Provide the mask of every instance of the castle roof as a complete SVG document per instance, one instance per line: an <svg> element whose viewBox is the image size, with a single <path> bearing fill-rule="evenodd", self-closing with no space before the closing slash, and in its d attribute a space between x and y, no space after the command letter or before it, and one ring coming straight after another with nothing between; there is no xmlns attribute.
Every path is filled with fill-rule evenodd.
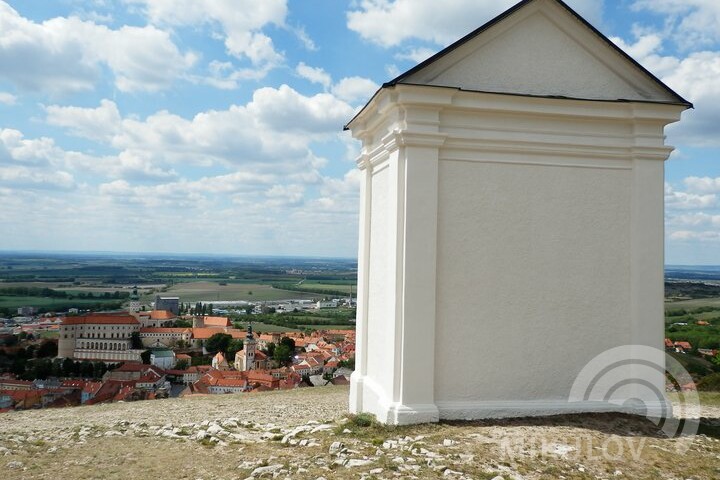
<svg viewBox="0 0 720 480"><path fill-rule="evenodd" d="M127 313L124 312L120 313L94 313L86 315L71 317L66 317L63 321L62 325L77 325L100 324L125 325L139 325L139 321L133 316Z"/></svg>

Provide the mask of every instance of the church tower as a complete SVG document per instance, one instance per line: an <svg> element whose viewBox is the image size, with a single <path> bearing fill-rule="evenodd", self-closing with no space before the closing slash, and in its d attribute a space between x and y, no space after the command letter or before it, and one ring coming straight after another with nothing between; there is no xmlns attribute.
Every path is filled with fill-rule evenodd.
<svg viewBox="0 0 720 480"><path fill-rule="evenodd" d="M252 330L252 326L253 325L249 324L247 330L246 338L244 340L244 345L243 349L245 357L244 370L248 370L255 369L255 362L256 342L253 335Z"/></svg>
<svg viewBox="0 0 720 480"><path fill-rule="evenodd" d="M130 313L134 313L140 311L140 301L138 293L137 286L134 286L133 289L132 293L130 296L129 311Z"/></svg>

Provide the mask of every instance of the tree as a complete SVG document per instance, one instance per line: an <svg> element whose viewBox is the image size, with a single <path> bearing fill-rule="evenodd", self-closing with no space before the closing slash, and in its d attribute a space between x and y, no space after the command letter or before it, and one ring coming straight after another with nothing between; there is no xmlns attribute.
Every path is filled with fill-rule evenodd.
<svg viewBox="0 0 720 480"><path fill-rule="evenodd" d="M83 360L80 364L80 375L84 378L89 378L94 376L94 370L93 365L91 362Z"/></svg>
<svg viewBox="0 0 720 480"><path fill-rule="evenodd" d="M236 355L239 351L243 350L244 346L243 340L239 339L232 339L229 343L226 353L227 353L227 360L230 362L234 361Z"/></svg>
<svg viewBox="0 0 720 480"><path fill-rule="evenodd" d="M205 349L209 352L213 353L222 352L226 352L233 337L229 334L223 333L216 333L211 336L205 343Z"/></svg>
<svg viewBox="0 0 720 480"><path fill-rule="evenodd" d="M131 335L131 348L134 349L141 349L143 348L139 332L132 332Z"/></svg>
<svg viewBox="0 0 720 480"><path fill-rule="evenodd" d="M352 357L347 360L341 361L338 364L339 367L350 368L348 369L354 370L355 368L355 357Z"/></svg>
<svg viewBox="0 0 720 480"><path fill-rule="evenodd" d="M188 361L184 359L178 360L175 366L175 369L180 370L186 370L188 367Z"/></svg>
<svg viewBox="0 0 720 480"><path fill-rule="evenodd" d="M295 342L292 338L286 337L282 337L280 341L280 345L285 345L289 348L291 352L295 352Z"/></svg>
<svg viewBox="0 0 720 480"><path fill-rule="evenodd" d="M58 350L58 344L51 340L46 340L41 344L36 353L37 358L53 357L57 356Z"/></svg>
<svg viewBox="0 0 720 480"><path fill-rule="evenodd" d="M107 367L105 363L101 361L98 361L93 363L93 374L94 378L102 378L102 377L107 371Z"/></svg>
<svg viewBox="0 0 720 480"><path fill-rule="evenodd" d="M11 373L19 376L24 374L26 368L27 360L24 358L18 357L16 356L10 368Z"/></svg>
<svg viewBox="0 0 720 480"><path fill-rule="evenodd" d="M75 372L74 365L75 362L70 358L65 358L62 362L62 375L66 377L71 377L73 376Z"/></svg>
<svg viewBox="0 0 720 480"><path fill-rule="evenodd" d="M63 360L59 358L56 358L52 360L52 371L51 375L54 377L59 377L63 376Z"/></svg>
<svg viewBox="0 0 720 480"><path fill-rule="evenodd" d="M41 359L37 359L32 362L32 367L30 371L31 375L33 379L45 379L52 375L52 363L50 359L46 358Z"/></svg>
<svg viewBox="0 0 720 480"><path fill-rule="evenodd" d="M276 344L273 342L271 342L267 344L266 351L267 355L272 358L274 356L274 352L276 348Z"/></svg>
<svg viewBox="0 0 720 480"><path fill-rule="evenodd" d="M143 364L150 364L151 358L151 352L150 350L146 350L142 352L140 356Z"/></svg>
<svg viewBox="0 0 720 480"><path fill-rule="evenodd" d="M290 349L287 344L282 343L274 349L273 358L278 365L279 366L283 366L287 364L290 360L291 356L293 352Z"/></svg>

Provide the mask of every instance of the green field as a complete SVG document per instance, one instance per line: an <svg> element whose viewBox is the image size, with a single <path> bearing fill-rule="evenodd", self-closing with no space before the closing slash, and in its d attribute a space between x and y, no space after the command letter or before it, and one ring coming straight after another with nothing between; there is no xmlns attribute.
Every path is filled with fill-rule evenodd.
<svg viewBox="0 0 720 480"><path fill-rule="evenodd" d="M237 301L242 300L252 302L292 299L311 299L319 297L310 293L288 291L276 289L269 285L230 283L221 286L218 282L200 281L194 282L178 283L164 290L160 295L167 296L178 296L183 303L194 303L200 301ZM154 295L144 295L142 301L154 301Z"/></svg>
<svg viewBox="0 0 720 480"><path fill-rule="evenodd" d="M342 325L298 325L298 327L302 329L325 330L355 330L355 325L340 324Z"/></svg>
<svg viewBox="0 0 720 480"><path fill-rule="evenodd" d="M58 310L72 308L85 308L99 304L113 304L118 302L118 300L107 301L103 299L69 299L29 296L31 297L15 296L0 296L0 308L16 309L20 307L29 306L40 308L54 309Z"/></svg>
<svg viewBox="0 0 720 480"><path fill-rule="evenodd" d="M682 309L690 310L701 307L709 306L716 307L720 308L720 297L713 298L703 298L687 300L676 301L670 302L665 302L665 312L673 310Z"/></svg>
<svg viewBox="0 0 720 480"><path fill-rule="evenodd" d="M327 281L311 280L306 280L297 284L298 287L310 289L320 292L329 291L341 291L348 295L352 294L356 297L357 291L356 280L331 280Z"/></svg>
<svg viewBox="0 0 720 480"><path fill-rule="evenodd" d="M292 331L296 332L301 330L300 329L280 326L258 322L253 321L252 324L253 330L256 332L266 333L273 332L288 332ZM239 322L243 329L245 329L247 325L247 320L253 317L249 317L248 319L244 318L235 322L235 324Z"/></svg>

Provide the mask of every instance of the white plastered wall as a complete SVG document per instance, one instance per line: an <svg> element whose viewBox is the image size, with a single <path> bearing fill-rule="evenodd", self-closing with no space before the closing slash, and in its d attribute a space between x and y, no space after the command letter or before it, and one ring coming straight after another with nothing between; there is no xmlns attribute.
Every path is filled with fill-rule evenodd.
<svg viewBox="0 0 720 480"><path fill-rule="evenodd" d="M350 128L364 143L359 165L365 174L361 194L357 346L356 369L351 381L351 411L368 411L387 423L415 423L447 418L472 418L613 409L610 405L567 403L570 388L579 370L598 353L623 344L662 346L663 267L663 163L672 149L664 145L663 126L678 119L683 105L579 101L500 95L424 86L400 85L382 90ZM665 382L660 373L647 381L662 391Z"/></svg>

